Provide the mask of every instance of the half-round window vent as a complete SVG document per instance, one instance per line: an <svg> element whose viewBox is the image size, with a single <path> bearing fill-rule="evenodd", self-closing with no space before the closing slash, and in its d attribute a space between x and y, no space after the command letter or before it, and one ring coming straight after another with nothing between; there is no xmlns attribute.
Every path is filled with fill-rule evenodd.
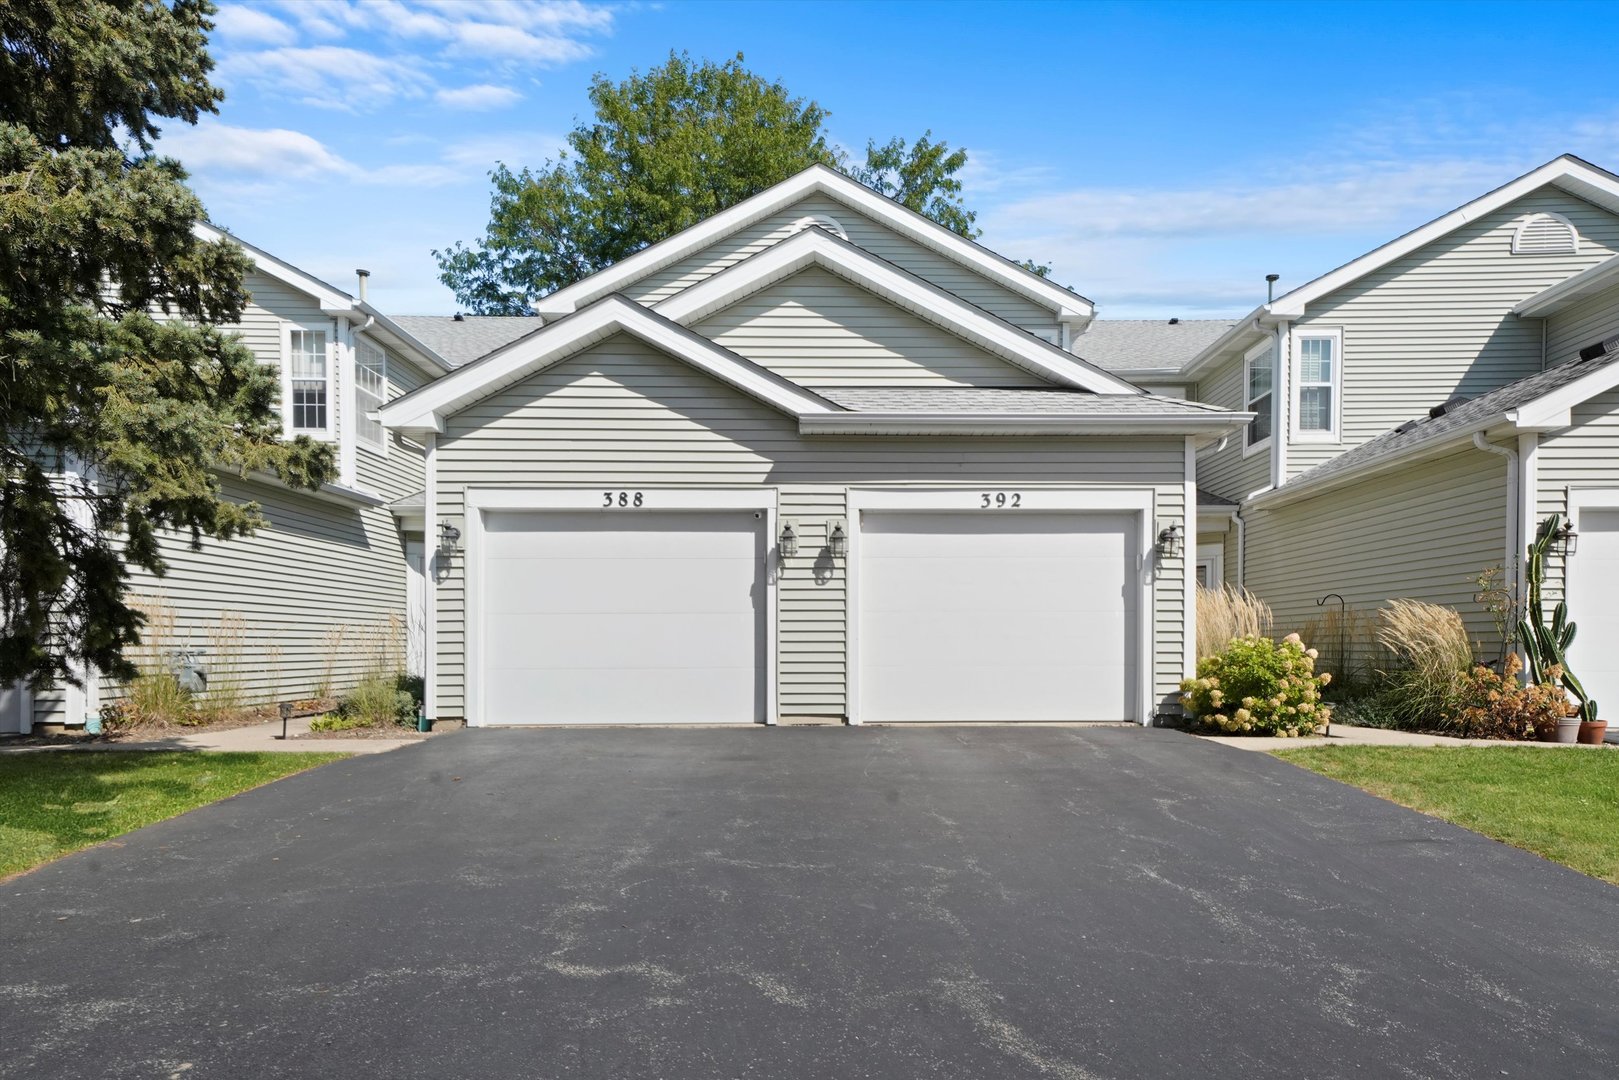
<svg viewBox="0 0 1619 1080"><path fill-rule="evenodd" d="M818 227L826 230L847 242L848 236L842 225L835 219L827 215L817 214L803 217L793 223L792 231L796 232L811 227Z"/></svg>
<svg viewBox="0 0 1619 1080"><path fill-rule="evenodd" d="M1574 254L1578 252L1578 234L1573 224L1566 218L1558 214L1548 212L1531 215L1520 224L1513 237L1512 250L1513 255L1535 255Z"/></svg>

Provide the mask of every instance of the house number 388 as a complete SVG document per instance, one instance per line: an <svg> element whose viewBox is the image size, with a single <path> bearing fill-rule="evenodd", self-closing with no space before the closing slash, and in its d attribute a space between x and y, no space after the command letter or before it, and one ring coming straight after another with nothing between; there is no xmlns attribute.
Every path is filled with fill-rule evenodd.
<svg viewBox="0 0 1619 1080"><path fill-rule="evenodd" d="M992 508L996 509L1011 508L1020 508L1022 497L1020 492L1004 492L988 493L981 493L981 508Z"/></svg>
<svg viewBox="0 0 1619 1080"><path fill-rule="evenodd" d="M643 506L643 493L623 491L613 492L602 492L604 500L602 508L638 508Z"/></svg>

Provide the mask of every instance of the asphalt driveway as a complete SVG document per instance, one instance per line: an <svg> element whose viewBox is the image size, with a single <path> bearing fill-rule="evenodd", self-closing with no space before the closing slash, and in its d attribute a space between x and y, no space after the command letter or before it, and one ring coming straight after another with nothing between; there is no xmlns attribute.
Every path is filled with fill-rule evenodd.
<svg viewBox="0 0 1619 1080"><path fill-rule="evenodd" d="M1619 1073L1619 890L1263 756L1153 730L1042 728L479 731L326 767L147 829L0 886L0 1073L7 1077L483 1077L722 1078L1611 1077Z"/></svg>

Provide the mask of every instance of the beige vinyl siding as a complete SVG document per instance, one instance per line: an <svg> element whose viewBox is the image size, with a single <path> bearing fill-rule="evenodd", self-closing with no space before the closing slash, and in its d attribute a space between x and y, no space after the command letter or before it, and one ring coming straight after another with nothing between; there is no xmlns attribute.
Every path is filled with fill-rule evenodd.
<svg viewBox="0 0 1619 1080"><path fill-rule="evenodd" d="M1047 333L1056 331L1056 312L998 284L968 268L887 228L856 210L824 195L810 196L731 235L702 250L627 285L622 292L641 303L654 304L790 236L802 218L812 215L830 216L843 227L851 243L914 274L955 295L1025 329Z"/></svg>
<svg viewBox="0 0 1619 1080"><path fill-rule="evenodd" d="M138 603L153 601L175 614L177 643L203 649L212 689L233 683L244 704L309 697L325 679L329 661L333 687L339 691L354 686L391 631L404 646L405 568L400 534L386 507L365 507L293 491L276 483L227 478L222 484L224 497L237 502L257 501L267 523L253 535L225 541L205 540L193 551L186 537L168 533L160 541L169 572L162 578L132 569L127 594ZM228 622L240 619L240 650L225 650L222 632ZM107 681L102 687L103 702L123 697L124 689ZM36 702L36 721L52 719L53 701ZM154 649L138 646L131 657L142 663Z"/></svg>
<svg viewBox="0 0 1619 1080"><path fill-rule="evenodd" d="M1245 431L1230 436L1224 449L1206 448L1198 454L1198 484L1207 491L1237 502L1267 484L1270 476L1270 445L1245 457ZM1242 355L1215 368L1197 384L1195 400L1235 411L1246 411L1245 363Z"/></svg>
<svg viewBox="0 0 1619 1080"><path fill-rule="evenodd" d="M786 278L694 326L696 332L801 385L828 386L867 383L886 385L1043 386L1049 383L824 269L812 268Z"/></svg>
<svg viewBox="0 0 1619 1080"><path fill-rule="evenodd" d="M1387 431L1455 395L1474 396L1542 369L1542 331L1539 320L1517 318L1509 309L1526 298L1619 252L1619 217L1560 191L1549 187L1462 226L1446 236L1310 304L1293 328L1341 327L1343 331L1342 443L1289 442L1288 476L1295 476L1346 450ZM1580 232L1580 252L1569 255L1511 255L1511 240L1516 227L1526 215L1545 211L1561 213L1572 221ZM1288 417L1284 415L1282 431L1289 431Z"/></svg>
<svg viewBox="0 0 1619 1080"><path fill-rule="evenodd" d="M1342 594L1348 606L1370 617L1389 600L1404 597L1452 607L1461 612L1471 636L1493 657L1501 644L1490 614L1475 602L1475 577L1486 568L1501 565L1506 556L1507 464L1503 458L1470 447L1273 510L1247 512L1245 585L1273 607L1278 635L1303 630L1325 610L1316 601L1331 592ZM1363 664L1373 657L1369 640L1351 644L1351 651Z"/></svg>
<svg viewBox="0 0 1619 1080"><path fill-rule="evenodd" d="M1619 333L1619 283L1596 293L1545 319L1546 365L1550 367L1577 360L1581 349L1601 342Z"/></svg>
<svg viewBox="0 0 1619 1080"><path fill-rule="evenodd" d="M847 487L918 482L1154 488L1158 523L1183 520L1184 439L918 438L801 438L794 420L621 334L450 417L436 453L439 516L461 525L465 487L645 486L764 486L778 489L780 515L804 523L800 554L785 567L780 582L779 709L784 716L846 714L846 569L841 560L823 573L816 567L825 520L846 517ZM438 707L441 717L463 712L463 557L457 554L442 571L438 592ZM1182 562L1177 558L1163 566L1155 587L1156 689L1161 701L1172 699L1182 672Z"/></svg>
<svg viewBox="0 0 1619 1080"><path fill-rule="evenodd" d="M1609 391L1572 408L1570 428L1542 437L1537 456L1537 524L1551 513L1567 514L1569 489L1592 488L1619 489L1619 391ZM1550 603L1563 597L1563 574L1562 559L1547 559L1545 598Z"/></svg>
<svg viewBox="0 0 1619 1080"><path fill-rule="evenodd" d="M422 491L425 485L424 451L414 442L392 432L385 434L387 453L381 453L364 441L357 441L356 459L358 485L391 501ZM385 350L387 357L388 397L390 401L416 389L429 380L425 374L392 351Z"/></svg>

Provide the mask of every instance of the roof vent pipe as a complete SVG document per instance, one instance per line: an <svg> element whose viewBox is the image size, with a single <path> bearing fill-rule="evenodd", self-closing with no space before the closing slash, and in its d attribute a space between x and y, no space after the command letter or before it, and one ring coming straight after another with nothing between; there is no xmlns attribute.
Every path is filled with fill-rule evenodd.
<svg viewBox="0 0 1619 1080"><path fill-rule="evenodd" d="M361 268L355 270L358 280L358 297L360 302L363 303L367 302L368 280L371 274L369 270Z"/></svg>
<svg viewBox="0 0 1619 1080"><path fill-rule="evenodd" d="M1264 276L1267 283L1267 304L1274 300L1274 293L1275 283L1279 280L1280 274L1271 273Z"/></svg>

